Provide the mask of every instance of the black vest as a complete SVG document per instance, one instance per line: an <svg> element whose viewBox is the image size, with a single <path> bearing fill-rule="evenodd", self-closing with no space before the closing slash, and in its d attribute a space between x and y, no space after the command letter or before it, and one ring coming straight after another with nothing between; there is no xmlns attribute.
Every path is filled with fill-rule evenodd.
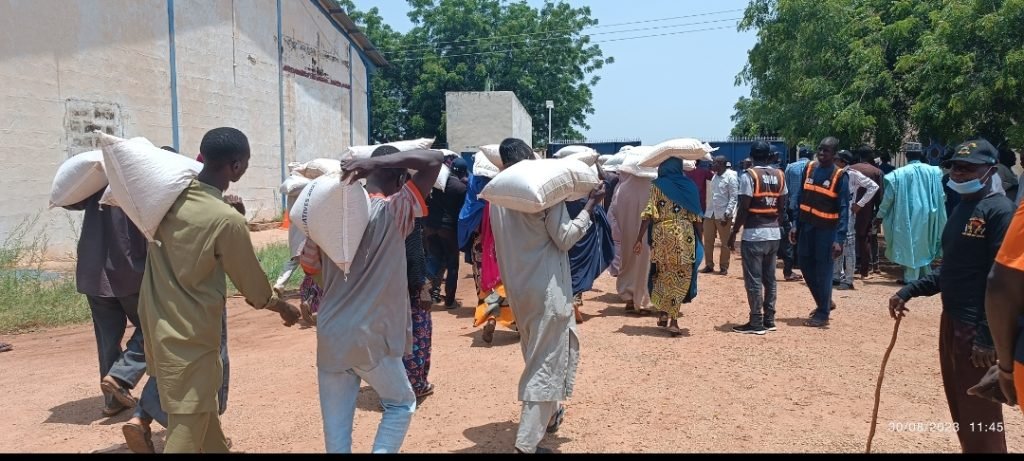
<svg viewBox="0 0 1024 461"><path fill-rule="evenodd" d="M814 183L813 175L818 166L818 162L808 162L803 177L804 181L802 187L800 205L799 220L821 228L834 228L838 225L840 205L838 187L845 170L836 166L835 171L830 177L821 183Z"/></svg>
<svg viewBox="0 0 1024 461"><path fill-rule="evenodd" d="M758 228L779 227L779 201L785 186L784 174L780 170L769 167L756 167L746 170L746 174L750 175L753 183L753 194L744 227L751 229Z"/></svg>

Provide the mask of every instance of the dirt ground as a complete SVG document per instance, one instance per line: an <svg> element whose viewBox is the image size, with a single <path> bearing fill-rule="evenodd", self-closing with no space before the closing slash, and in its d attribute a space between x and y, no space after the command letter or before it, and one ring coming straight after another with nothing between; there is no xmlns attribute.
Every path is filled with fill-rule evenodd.
<svg viewBox="0 0 1024 461"><path fill-rule="evenodd" d="M798 326L812 308L809 292L803 283L779 283L779 330L762 337L733 334L729 328L745 321L748 312L738 259L729 276L701 276L698 300L686 306L681 324L687 334L674 340L656 326L654 317L625 317L611 278L603 277L585 299L585 323L581 325L582 362L576 388L562 430L541 443L560 452L863 452L868 434L877 370L893 329L884 304L897 287L889 278L877 277L857 282L857 291L836 292L837 306L830 329L820 330ZM85 325L4 338L15 345L15 351L0 354L0 385L5 395L0 423L0 452L126 452L119 426L129 418L129 411L112 418L103 418L92 327ZM229 406L222 423L236 450L248 452L322 452L324 448L315 369L315 328L283 328L274 313L251 310L240 298L229 301L229 330L232 373ZM485 344L472 326L472 309L435 310L431 378L438 390L417 409L403 452L511 452L518 420L517 384L523 365L515 333L499 330L492 345ZM913 301L888 367L874 448L878 452L959 452L956 436L942 426L950 421L939 375L937 345L940 306L938 298ZM363 387L356 418L354 450L368 452L380 417L373 390ZM1024 419L1018 409L1004 409L1009 451L1024 452ZM472 280L460 280L460 299L468 303L472 297ZM284 232L258 233L254 240L263 243L286 237ZM158 450L162 449L163 429L154 432ZM922 430L904 428L905 423L924 423Z"/></svg>

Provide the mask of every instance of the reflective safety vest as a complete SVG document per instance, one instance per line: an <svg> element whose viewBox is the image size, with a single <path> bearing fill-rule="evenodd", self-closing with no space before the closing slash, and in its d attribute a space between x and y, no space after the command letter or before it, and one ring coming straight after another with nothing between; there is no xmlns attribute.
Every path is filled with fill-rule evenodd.
<svg viewBox="0 0 1024 461"><path fill-rule="evenodd" d="M846 170L835 166L835 172L827 179L821 183L814 183L814 172L818 165L818 161L808 163L804 173L800 204L799 220L821 228L833 228L838 226L840 205L838 188L841 177Z"/></svg>
<svg viewBox="0 0 1024 461"><path fill-rule="evenodd" d="M753 193L746 222L744 226L751 229L756 228L779 227L779 201L785 188L785 174L780 170L768 167L758 167L746 170L753 182Z"/></svg>

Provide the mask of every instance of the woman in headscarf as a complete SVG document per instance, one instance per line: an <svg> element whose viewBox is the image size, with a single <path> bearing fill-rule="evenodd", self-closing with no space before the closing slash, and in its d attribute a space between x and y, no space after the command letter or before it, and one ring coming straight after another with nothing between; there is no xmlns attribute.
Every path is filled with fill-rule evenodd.
<svg viewBox="0 0 1024 461"><path fill-rule="evenodd" d="M489 344L492 340L496 326L499 322L507 328L515 330L515 320L506 298L498 267L493 235L490 226L489 202L479 198L479 194L491 179L471 174L464 204L459 216L458 231L458 246L468 253L477 290L478 299L474 321L474 328L484 324L482 339Z"/></svg>
<svg viewBox="0 0 1024 461"><path fill-rule="evenodd" d="M646 235L651 245L652 256L651 279L651 298L653 307L660 312L658 326L668 327L668 331L674 338L682 334L677 321L680 314L680 306L693 300L697 294L697 267L703 256L703 247L701 243L700 226L702 215L698 190L695 183L683 173L683 161L677 158L670 158L660 165L648 204L642 215L643 220L634 249L634 254L640 254Z"/></svg>

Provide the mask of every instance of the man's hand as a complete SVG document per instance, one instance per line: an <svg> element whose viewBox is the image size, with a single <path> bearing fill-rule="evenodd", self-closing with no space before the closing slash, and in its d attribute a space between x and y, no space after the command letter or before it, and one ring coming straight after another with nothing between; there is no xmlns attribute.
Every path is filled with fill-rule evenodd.
<svg viewBox="0 0 1024 461"><path fill-rule="evenodd" d="M1010 382L1010 388L1011 394L1006 393L1000 374L998 366L992 366L978 384L968 389L967 394L997 403L1005 403L1011 406L1016 405L1016 398L1012 380Z"/></svg>
<svg viewBox="0 0 1024 461"><path fill-rule="evenodd" d="M736 251L736 241L737 235L736 230L732 231L729 238L728 239L727 244L731 252L732 251Z"/></svg>
<svg viewBox="0 0 1024 461"><path fill-rule="evenodd" d="M854 204L851 206L851 210L853 214L857 214L863 208L858 204Z"/></svg>
<svg viewBox="0 0 1024 461"><path fill-rule="evenodd" d="M909 310L906 306L907 301L902 298L897 294L894 294L889 301L889 310L891 318L895 319L905 317Z"/></svg>
<svg viewBox="0 0 1024 461"><path fill-rule="evenodd" d="M371 158L369 159L352 159L342 162L342 175L341 179L343 183L348 184L366 178L376 168L377 162Z"/></svg>
<svg viewBox="0 0 1024 461"><path fill-rule="evenodd" d="M237 195L231 194L224 196L224 201L228 204L233 206L239 204L243 203L243 202L242 198Z"/></svg>
<svg viewBox="0 0 1024 461"><path fill-rule="evenodd" d="M833 259L837 259L842 256L843 252L843 246L838 243L833 243L832 246L832 257Z"/></svg>
<svg viewBox="0 0 1024 461"><path fill-rule="evenodd" d="M596 204L602 201L605 197L607 192L606 190L605 183L601 182L589 195L589 201Z"/></svg>
<svg viewBox="0 0 1024 461"><path fill-rule="evenodd" d="M793 245L797 245L798 241L797 240L797 231L795 227L794 228L790 230L789 235L788 237L791 244Z"/></svg>
<svg viewBox="0 0 1024 461"><path fill-rule="evenodd" d="M300 311L295 307L285 301L279 300L277 301L279 302L267 308L278 313L284 322L284 326L289 327L295 324L299 319L301 315Z"/></svg>
<svg viewBox="0 0 1024 461"><path fill-rule="evenodd" d="M996 351L992 348L987 348L976 345L973 344L971 354L971 363L977 368L989 368L996 365Z"/></svg>
<svg viewBox="0 0 1024 461"><path fill-rule="evenodd" d="M639 241L634 245L633 251L635 255L637 255L641 254L643 242Z"/></svg>

